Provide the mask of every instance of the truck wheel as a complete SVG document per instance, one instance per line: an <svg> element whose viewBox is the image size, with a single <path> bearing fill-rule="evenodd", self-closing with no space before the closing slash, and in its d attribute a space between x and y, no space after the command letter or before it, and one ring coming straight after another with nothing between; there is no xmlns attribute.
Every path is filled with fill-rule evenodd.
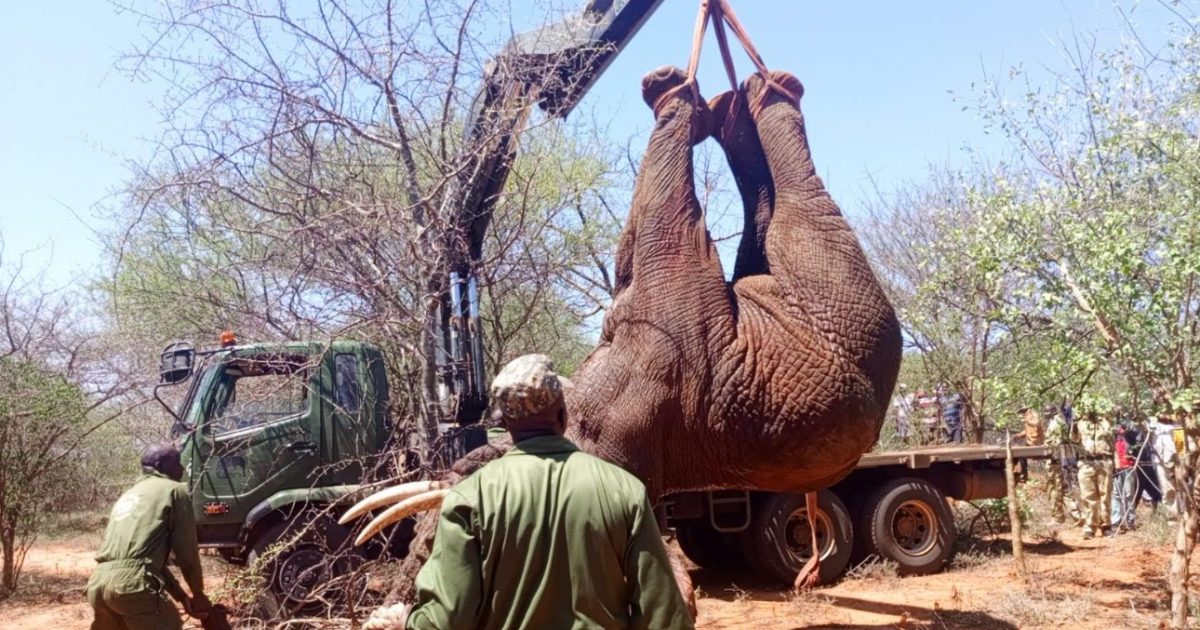
<svg viewBox="0 0 1200 630"><path fill-rule="evenodd" d="M702 568L717 571L732 571L744 568L745 564L737 534L717 532L704 518L682 522L675 527L677 541L681 550L693 562Z"/></svg>
<svg viewBox="0 0 1200 630"><path fill-rule="evenodd" d="M876 490L866 504L861 525L863 532L862 540L866 552L897 562L900 575L922 575L940 571L953 554L957 534L950 510L941 492L929 482L915 478L893 479Z"/></svg>
<svg viewBox="0 0 1200 630"><path fill-rule="evenodd" d="M799 571L813 554L811 531L808 523L804 494L772 494L756 511L751 529L756 564L773 579L788 585L792 585ZM847 569L852 549L853 529L848 510L838 496L826 489L818 493L817 541L820 558L819 584L829 584L837 580Z"/></svg>
<svg viewBox="0 0 1200 630"><path fill-rule="evenodd" d="M325 605L322 601L337 601L326 592L320 599L311 597L317 590L338 576L354 570L364 562L361 552L349 543L350 532L327 515L301 514L278 523L268 528L255 538L247 558L247 565L260 571L264 581L257 603L261 613L268 619L297 614L309 614L321 612Z"/></svg>

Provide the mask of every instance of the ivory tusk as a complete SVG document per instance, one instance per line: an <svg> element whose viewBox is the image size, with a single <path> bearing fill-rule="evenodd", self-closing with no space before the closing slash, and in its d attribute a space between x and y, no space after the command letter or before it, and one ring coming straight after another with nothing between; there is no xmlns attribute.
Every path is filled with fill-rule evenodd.
<svg viewBox="0 0 1200 630"><path fill-rule="evenodd" d="M379 515L368 524L355 540L355 545L362 545L384 528L393 523L397 522L410 515L437 508L448 492L447 488L428 491L419 495L410 497L391 507Z"/></svg>
<svg viewBox="0 0 1200 630"><path fill-rule="evenodd" d="M345 524L362 516L372 510L399 502L414 496L445 487L445 483L440 481L416 481L399 485L379 491L361 500L347 510L339 520L338 524Z"/></svg>

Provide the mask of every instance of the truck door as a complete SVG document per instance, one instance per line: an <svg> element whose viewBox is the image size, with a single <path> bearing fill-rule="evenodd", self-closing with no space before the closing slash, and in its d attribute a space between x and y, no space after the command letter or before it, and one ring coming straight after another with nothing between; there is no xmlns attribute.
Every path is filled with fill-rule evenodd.
<svg viewBox="0 0 1200 630"><path fill-rule="evenodd" d="M326 461L338 464L328 468L321 482L325 485L352 484L361 483L365 471L373 471L384 455L386 436L382 425L384 412L377 404L376 384L372 380L376 374L372 369L372 352L361 344L334 343L328 354L331 359L325 363L331 374L323 381L331 385L331 390L323 397L326 408L325 417L327 424L324 444Z"/></svg>
<svg viewBox="0 0 1200 630"><path fill-rule="evenodd" d="M236 535L249 510L279 490L310 487L320 463L320 424L321 405L316 384L321 372L319 358L300 355L259 354L233 357L223 365L204 413L205 420L196 436L201 463L200 475L193 492L202 543L215 543Z"/></svg>

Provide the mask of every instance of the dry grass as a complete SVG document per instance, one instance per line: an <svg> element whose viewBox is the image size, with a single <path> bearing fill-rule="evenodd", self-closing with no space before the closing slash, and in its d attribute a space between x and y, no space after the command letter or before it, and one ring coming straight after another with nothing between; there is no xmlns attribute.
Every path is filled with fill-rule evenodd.
<svg viewBox="0 0 1200 630"><path fill-rule="evenodd" d="M58 513L47 515L45 522L39 528L39 537L47 541L73 540L82 537L95 541L97 546L107 524L108 516L108 511L84 511L80 512Z"/></svg>
<svg viewBox="0 0 1200 630"><path fill-rule="evenodd" d="M827 623L849 625L852 621L852 617L848 611L837 606L834 599L818 589L799 592L791 591L787 594L786 598L792 613L798 618L804 618L814 616L818 616Z"/></svg>
<svg viewBox="0 0 1200 630"><path fill-rule="evenodd" d="M725 590L731 593L733 597L733 601L741 603L749 600L751 593L745 589L741 588L735 583L731 583L729 587Z"/></svg>
<svg viewBox="0 0 1200 630"><path fill-rule="evenodd" d="M1150 547L1170 546L1174 543L1176 532L1176 524L1169 521L1165 509L1160 509L1153 512L1147 513L1143 510L1136 528L1132 534L1142 545Z"/></svg>
<svg viewBox="0 0 1200 630"><path fill-rule="evenodd" d="M1068 594L1053 592L1036 582L1025 589L1017 588L1000 592L987 600L986 609L998 617L1012 622L1020 627L1066 627L1072 625L1084 625L1095 610L1095 600L1089 592L1075 592Z"/></svg>
<svg viewBox="0 0 1200 630"><path fill-rule="evenodd" d="M898 564L892 560L884 559L875 555L871 555L846 573L844 579L868 581L885 582L899 579Z"/></svg>

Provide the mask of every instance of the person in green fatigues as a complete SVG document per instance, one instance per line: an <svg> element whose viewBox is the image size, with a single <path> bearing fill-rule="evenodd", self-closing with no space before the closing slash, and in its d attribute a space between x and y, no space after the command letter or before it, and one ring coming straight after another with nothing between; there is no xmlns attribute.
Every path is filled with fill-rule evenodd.
<svg viewBox="0 0 1200 630"><path fill-rule="evenodd" d="M212 607L204 592L194 517L187 487L179 482L183 473L179 452L172 444L150 446L142 455L143 476L118 499L111 511L103 542L96 558L98 565L87 586L87 598L94 610L93 630L175 630L182 627L180 616L167 594L182 602L189 613L202 619ZM167 567L168 554L173 552L178 566L194 597L189 598Z"/></svg>
<svg viewBox="0 0 1200 630"><path fill-rule="evenodd" d="M1083 524L1083 535L1085 539L1108 533L1111 527L1111 515L1110 511L1114 462L1114 427L1111 421L1105 414L1108 410L1096 402L1086 407L1084 415L1076 421L1075 428L1080 446L1079 469L1078 476L1082 506Z"/></svg>
<svg viewBox="0 0 1200 630"><path fill-rule="evenodd" d="M617 466L579 451L563 434L567 422L560 379L545 355L527 355L508 364L493 381L491 393L495 408L516 444L511 451L453 487L443 502L432 555L417 577L418 600L408 613L406 628L691 628L694 624L674 577L644 485L637 478Z"/></svg>
<svg viewBox="0 0 1200 630"><path fill-rule="evenodd" d="M1043 443L1051 449L1051 454L1047 464L1047 473L1046 477L1047 495L1051 508L1051 518L1060 524L1065 521L1064 481L1063 470L1064 450L1070 448L1071 441L1066 423L1057 409L1053 405L1046 408L1046 425L1044 433Z"/></svg>

